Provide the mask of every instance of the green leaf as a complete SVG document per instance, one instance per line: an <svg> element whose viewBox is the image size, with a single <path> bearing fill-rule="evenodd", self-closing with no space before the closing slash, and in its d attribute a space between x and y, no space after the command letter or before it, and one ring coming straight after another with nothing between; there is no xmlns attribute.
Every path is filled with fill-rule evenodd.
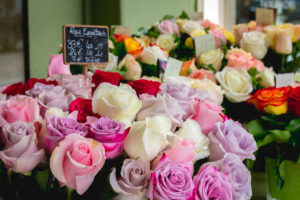
<svg viewBox="0 0 300 200"><path fill-rule="evenodd" d="M165 15L161 21L166 20L176 20L176 18L174 16L170 15Z"/></svg>
<svg viewBox="0 0 300 200"><path fill-rule="evenodd" d="M205 33L208 34L210 29L210 27L208 27L204 29Z"/></svg>
<svg viewBox="0 0 300 200"><path fill-rule="evenodd" d="M49 180L47 179L49 179L49 175L50 171L48 170L45 170L41 171L37 171L35 174L35 179L40 188L45 192L47 189L47 185Z"/></svg>
<svg viewBox="0 0 300 200"><path fill-rule="evenodd" d="M189 17L185 11L182 11L181 15L177 18L184 19L189 19Z"/></svg>
<svg viewBox="0 0 300 200"><path fill-rule="evenodd" d="M248 131L249 132L256 138L260 138L266 135L267 133L268 135L268 132L263 126L260 120L258 119L254 119L256 120L253 120L246 124L246 128Z"/></svg>
<svg viewBox="0 0 300 200"><path fill-rule="evenodd" d="M278 121L274 118L277 116L269 115L262 115L261 118L262 119L267 122L269 122L273 127L273 125L282 126L286 125L286 122L282 121Z"/></svg>
<svg viewBox="0 0 300 200"><path fill-rule="evenodd" d="M112 70L109 72L116 72L123 76L124 76L126 72L124 71L116 70Z"/></svg>
<svg viewBox="0 0 300 200"><path fill-rule="evenodd" d="M213 71L214 75L215 73L216 75L217 71L211 64L204 64L200 66L204 68L205 68L205 69Z"/></svg>
<svg viewBox="0 0 300 200"><path fill-rule="evenodd" d="M300 131L300 118L296 118L298 119L291 120L290 122L286 127L286 129L293 133L299 133Z"/></svg>
<svg viewBox="0 0 300 200"><path fill-rule="evenodd" d="M271 130L268 135L265 136L263 140L258 140L257 143L258 148L259 148L266 145L276 141L281 142L288 142L291 137L291 135L289 131L285 130Z"/></svg>

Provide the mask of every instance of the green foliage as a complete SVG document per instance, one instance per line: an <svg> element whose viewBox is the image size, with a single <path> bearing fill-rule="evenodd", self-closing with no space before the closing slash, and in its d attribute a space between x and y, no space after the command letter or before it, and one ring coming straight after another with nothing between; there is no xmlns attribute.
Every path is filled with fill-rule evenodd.
<svg viewBox="0 0 300 200"><path fill-rule="evenodd" d="M176 18L174 16L170 15L165 15L162 19L161 21L166 20L176 20Z"/></svg>
<svg viewBox="0 0 300 200"><path fill-rule="evenodd" d="M82 74L82 66L80 65L70 65L70 70L72 74L73 75Z"/></svg>
<svg viewBox="0 0 300 200"><path fill-rule="evenodd" d="M248 74L250 75L252 82L253 87L253 91L255 91L259 89L262 89L263 87L258 81L260 80L256 78L256 75L260 72L255 68L251 68L248 70Z"/></svg>
<svg viewBox="0 0 300 200"><path fill-rule="evenodd" d="M204 28L205 33L208 34L210 29L210 27L205 27L207 28Z"/></svg>
<svg viewBox="0 0 300 200"><path fill-rule="evenodd" d="M207 70L211 70L215 75L217 72L217 70L211 65L213 64L203 64L200 66Z"/></svg>
<svg viewBox="0 0 300 200"><path fill-rule="evenodd" d="M181 15L177 18L184 19L188 19L189 21L189 17L185 11L182 11Z"/></svg>

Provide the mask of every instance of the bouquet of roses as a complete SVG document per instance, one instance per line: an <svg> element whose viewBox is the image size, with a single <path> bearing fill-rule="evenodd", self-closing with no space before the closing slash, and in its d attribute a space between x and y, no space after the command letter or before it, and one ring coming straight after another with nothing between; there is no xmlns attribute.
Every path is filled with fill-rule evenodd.
<svg viewBox="0 0 300 200"><path fill-rule="evenodd" d="M61 199L65 197L64 185L68 188L68 198L83 199L151 199L251 199L251 174L242 162L246 159L255 159L253 154L257 149L254 139L240 124L223 114L221 104L223 98L221 89L210 80L175 79L171 78L162 83L147 79L138 79L127 83L119 73L96 70L94 74L89 73L88 76L70 74L69 66L63 64L61 55L51 57L47 79L30 79L25 83L16 83L1 89L0 104L1 149L0 158L2 162L0 174L1 181L7 183L1 190L0 196L5 199L27 199L33 196L42 198ZM76 190L77 194L69 191ZM35 194L31 194L34 187Z"/></svg>

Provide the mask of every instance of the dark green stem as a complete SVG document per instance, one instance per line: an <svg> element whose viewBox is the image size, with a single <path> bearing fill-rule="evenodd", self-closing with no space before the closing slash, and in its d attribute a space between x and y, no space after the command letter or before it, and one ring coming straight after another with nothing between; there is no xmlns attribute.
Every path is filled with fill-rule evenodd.
<svg viewBox="0 0 300 200"><path fill-rule="evenodd" d="M285 68L286 56L285 54L282 54L282 60L281 58L282 63L281 61L281 66L280 73L281 73L285 72Z"/></svg>
<svg viewBox="0 0 300 200"><path fill-rule="evenodd" d="M74 190L70 188L67 188L67 200L71 200L72 198L72 194Z"/></svg>

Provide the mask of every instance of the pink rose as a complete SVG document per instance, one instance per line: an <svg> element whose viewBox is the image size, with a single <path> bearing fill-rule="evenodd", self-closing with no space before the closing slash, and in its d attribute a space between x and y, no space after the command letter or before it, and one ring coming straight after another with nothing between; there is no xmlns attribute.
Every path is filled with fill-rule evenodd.
<svg viewBox="0 0 300 200"><path fill-rule="evenodd" d="M199 69L199 70L192 72L189 76L189 78L202 80L204 79L208 79L216 83L216 79L214 73L212 71L203 69Z"/></svg>
<svg viewBox="0 0 300 200"><path fill-rule="evenodd" d="M175 35L180 36L179 28L176 22L172 20L164 20L162 21L157 25L158 29L161 34L177 34Z"/></svg>
<svg viewBox="0 0 300 200"><path fill-rule="evenodd" d="M52 173L59 181L62 186L66 185L68 187L76 190L78 194L83 194L89 187L93 182L96 175L100 170L104 164L105 160L105 151L102 144L92 139L85 138L78 134L70 134L65 137L65 139L60 142L51 155L50 162L50 168Z"/></svg>
<svg viewBox="0 0 300 200"><path fill-rule="evenodd" d="M192 176L194 169L194 167L193 160L195 156L194 151L194 144L192 140L188 139L181 139L177 137L176 136L173 146L162 154L168 157L168 159L175 163L179 163L184 165L184 166L188 168L191 173ZM152 164L152 168L156 168L162 157L162 155L160 155L156 157Z"/></svg>
<svg viewBox="0 0 300 200"><path fill-rule="evenodd" d="M219 26L207 19L205 21L201 22L201 26L205 28L209 28L212 32L213 31Z"/></svg>
<svg viewBox="0 0 300 200"><path fill-rule="evenodd" d="M32 123L28 123L21 121L17 121L7 125L3 127L2 133L1 135L4 146L4 150L0 151L0 158L4 163L7 169L20 173L30 172L34 168L43 160L45 155L45 151L38 146L38 142L35 130L35 128Z"/></svg>
<svg viewBox="0 0 300 200"><path fill-rule="evenodd" d="M227 41L225 36L220 30L216 29L215 30L210 32L214 35L215 45L216 48L221 48L222 44L222 42L225 46Z"/></svg>
<svg viewBox="0 0 300 200"><path fill-rule="evenodd" d="M226 57L228 59L228 63L226 64L230 67L234 67L232 68L247 66L247 61L248 63L249 59L248 55L241 53L234 53L232 54L227 54Z"/></svg>
<svg viewBox="0 0 300 200"><path fill-rule="evenodd" d="M292 38L291 34L287 31L283 30L280 30L277 36L277 37L275 45L275 51L280 54L290 54L292 52L293 48L292 42Z"/></svg>
<svg viewBox="0 0 300 200"><path fill-rule="evenodd" d="M48 76L51 76L55 74L67 74L71 75L70 69L70 65L65 65L63 62L63 54L59 54L57 55L51 54L49 59L48 72Z"/></svg>
<svg viewBox="0 0 300 200"><path fill-rule="evenodd" d="M223 109L222 107L216 104L214 104L210 102L204 101L199 101L199 100L194 102L193 106L196 112L196 114L191 118L194 120L200 125L201 129L202 132L206 135L208 135L210 131L214 128L215 123L219 122L223 122L223 118L220 115Z"/></svg>
<svg viewBox="0 0 300 200"><path fill-rule="evenodd" d="M20 120L26 122L33 122L39 119L39 113L40 109L37 100L27 96L21 95L17 95L10 98L6 101L0 101L0 127L1 127L7 124L12 123L18 120Z"/></svg>
<svg viewBox="0 0 300 200"><path fill-rule="evenodd" d="M239 43L242 38L244 32L248 32L248 26L245 24L239 24L234 26L233 27L233 33L235 37L235 43L238 44L239 44Z"/></svg>
<svg viewBox="0 0 300 200"><path fill-rule="evenodd" d="M63 75L62 79L61 86L68 91L73 94L78 98L79 98L91 99L92 95L91 92L92 85L91 81L91 77L85 77L84 75L80 74L78 75L73 75L75 76L69 75Z"/></svg>

